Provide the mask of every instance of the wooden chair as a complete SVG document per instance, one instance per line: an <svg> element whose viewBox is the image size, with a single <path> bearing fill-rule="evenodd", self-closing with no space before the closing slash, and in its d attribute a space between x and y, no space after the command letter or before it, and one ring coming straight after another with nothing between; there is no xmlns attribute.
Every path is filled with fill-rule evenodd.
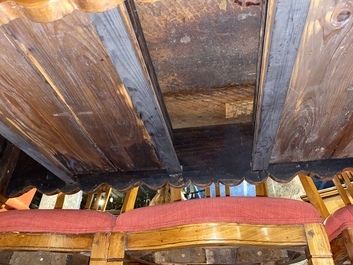
<svg viewBox="0 0 353 265"><path fill-rule="evenodd" d="M112 230L116 222L116 216L105 212L93 210L75 210L51 209L49 210L35 210L17 211L17 210L0 213L0 250L24 251L44 251L70 253L90 253L90 264L114 264L114 261L107 261L109 243L112 247L119 242L112 239ZM126 212L133 209L137 193L137 187L126 193L122 212Z"/></svg>
<svg viewBox="0 0 353 265"><path fill-rule="evenodd" d="M351 200L348 195L353 196L353 187L350 181L353 179L353 175L351 171L344 171L336 175L335 174L333 181L337 190L338 194L340 194L341 198L344 203L342 207L330 214L322 198L320 193L316 188L311 178L302 174L299 175L310 202L315 206L322 216L326 218L325 222L325 226L331 246L332 251L335 262L335 264L344 264L348 258L353 265L353 205L351 205Z"/></svg>
<svg viewBox="0 0 353 265"><path fill-rule="evenodd" d="M224 185L222 185L224 191L222 192L221 184L220 186L217 182L213 187L214 189L214 196L216 197L220 197L223 192L225 197L226 196L230 196L231 192L230 191L230 186ZM256 196L259 197L267 197L268 195L267 185L266 182L259 183L261 184L256 185ZM176 188L170 187L171 199L172 202L180 201L182 200L186 200L181 196L181 192L182 193L180 188ZM205 197L210 199L211 195L211 186L209 186L205 188Z"/></svg>
<svg viewBox="0 0 353 265"><path fill-rule="evenodd" d="M193 252L189 249L204 249L212 251L226 249L236 249L235 253L240 253L245 250L254 252L249 255L253 259L250 263L260 263L265 257L261 255L263 248L277 249L282 248L294 250L306 249L309 264L319 265L334 264L329 244L321 218L315 208L310 204L297 200L278 198L252 197L219 197L217 198L206 198L183 201L136 209L121 215L116 219L116 224L113 229L113 237L121 243L113 249L108 250L108 260L116 260L118 265L128 260L146 262L141 255L152 257L148 252L165 251L170 254L174 251L186 250L194 255L189 262L199 259L201 253ZM235 255L233 259L241 259L241 255ZM270 255L269 260L276 258Z"/></svg>

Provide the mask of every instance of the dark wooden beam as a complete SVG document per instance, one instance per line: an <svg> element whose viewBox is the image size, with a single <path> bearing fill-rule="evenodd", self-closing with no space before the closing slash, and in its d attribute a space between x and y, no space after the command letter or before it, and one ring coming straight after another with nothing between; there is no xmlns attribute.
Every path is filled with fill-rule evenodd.
<svg viewBox="0 0 353 265"><path fill-rule="evenodd" d="M252 170L266 170L269 164L272 151L284 104L286 97L289 84L292 74L292 70L296 59L297 53L309 7L311 1L303 0L294 1L278 0L270 0L268 4L262 56L261 60L261 69L257 91L255 124L252 166Z"/></svg>
<svg viewBox="0 0 353 265"><path fill-rule="evenodd" d="M7 142L4 149L0 154L0 194L4 194L4 192L12 176L14 170L16 166L19 156L21 152L16 146L11 143L7 141Z"/></svg>
<svg viewBox="0 0 353 265"><path fill-rule="evenodd" d="M21 156L6 191L6 196L15 195L30 186L35 186L42 192L49 194L57 193L61 191L65 193L72 193L80 189L86 192L96 190L103 183L109 184L119 191L126 191L135 186L145 184L154 189L159 189L168 183L175 187L183 187L192 181L196 185L203 187L218 181L228 185L238 185L244 180L254 184L263 182L268 176L280 182L288 182L300 172L313 177L331 179L337 173L346 168L353 167L353 158L345 159L336 159L295 163L270 164L267 171L250 171L252 135L252 124L242 124L240 125L226 125L197 128L179 129L174 131L175 147L184 170L181 176L170 177L166 170L137 171L133 172L114 172L101 174L81 175L77 176L77 183L72 185L66 184L58 178L26 157Z"/></svg>
<svg viewBox="0 0 353 265"><path fill-rule="evenodd" d="M149 60L142 52L141 47L146 43L139 42L137 38L125 4L121 4L118 8L101 13L95 13L89 14L98 34L112 61L118 74L127 90L137 112L143 121L146 128L151 137L158 154L165 168L170 175L181 174L181 167L178 158L173 147L172 139L170 134L168 118L164 114L163 107L160 103L159 96L160 91L156 87L155 78L151 78L150 71L146 66L150 64L145 62ZM134 16L133 20L138 19Z"/></svg>

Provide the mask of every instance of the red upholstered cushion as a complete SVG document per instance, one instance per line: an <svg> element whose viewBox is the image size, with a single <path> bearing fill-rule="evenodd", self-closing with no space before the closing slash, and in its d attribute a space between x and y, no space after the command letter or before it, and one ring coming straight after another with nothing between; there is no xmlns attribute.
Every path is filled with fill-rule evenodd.
<svg viewBox="0 0 353 265"><path fill-rule="evenodd" d="M63 210L13 210L0 213L0 232L41 232L64 233L69 233L78 234L98 232L110 232L114 225L116 217L108 213L90 210Z"/></svg>
<svg viewBox="0 0 353 265"><path fill-rule="evenodd" d="M136 209L118 216L113 231L140 231L196 223L219 222L229 222L255 224L292 224L315 223L323 221L316 210L311 204L296 200L279 198L253 197L220 197L218 198L197 199L147 207Z"/></svg>
<svg viewBox="0 0 353 265"><path fill-rule="evenodd" d="M330 241L337 237L341 232L347 228L352 227L353 227L353 205L349 205L344 207L337 210L326 219L324 223Z"/></svg>

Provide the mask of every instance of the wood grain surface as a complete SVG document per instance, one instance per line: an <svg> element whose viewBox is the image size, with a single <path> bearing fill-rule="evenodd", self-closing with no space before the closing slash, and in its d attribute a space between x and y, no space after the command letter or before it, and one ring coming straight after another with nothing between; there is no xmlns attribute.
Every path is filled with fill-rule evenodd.
<svg viewBox="0 0 353 265"><path fill-rule="evenodd" d="M260 58L261 64L261 70L258 74L259 82L256 89L255 122L252 170L266 170L269 164L283 107L291 77L296 57L310 2L306 0L295 1L275 0L268 1L264 34L264 40Z"/></svg>
<svg viewBox="0 0 353 265"><path fill-rule="evenodd" d="M241 123L250 123L252 120L254 93L254 86L250 85L246 86L234 86L210 89L209 88L199 89L195 91L182 92L178 93L165 93L164 97L172 125L174 129L193 127L211 126L215 125Z"/></svg>
<svg viewBox="0 0 353 265"><path fill-rule="evenodd" d="M58 1L42 0L17 0L13 1L5 0L0 0L0 26L9 22L17 18L28 18L33 21L44 23L55 21L61 19L75 10L81 10L87 12L103 12L115 8L125 0L62 0Z"/></svg>
<svg viewBox="0 0 353 265"><path fill-rule="evenodd" d="M161 166L149 136L135 110L127 93L87 15L80 11L76 11L57 22L42 24L34 23L26 19L15 20L3 26L3 33L5 37L1 38L2 45L12 52L0 55L6 57L2 79L8 89L3 92L9 109L3 119L9 123L7 117L12 117L19 125L12 127L21 128L18 133L25 135L31 134L33 144L59 162L72 173L76 174L122 170L145 169L155 169ZM10 87L16 96L9 96ZM36 110L32 113L27 111L25 107ZM22 102L26 101L27 105L23 106ZM26 67L21 73L21 68ZM15 78L14 73L19 74ZM19 109L15 113L15 107ZM26 124L26 128L20 127Z"/></svg>
<svg viewBox="0 0 353 265"><path fill-rule="evenodd" d="M353 37L353 3L349 1L315 0L311 4L292 76L277 135L272 155L271 162L305 161L324 159L352 157L353 147L353 122L352 108L353 100L352 95L353 91L353 69L351 65L351 52L350 48Z"/></svg>
<svg viewBox="0 0 353 265"><path fill-rule="evenodd" d="M42 78L38 72L34 71L30 64L14 47L11 43L7 41L7 33L1 30L0 46L3 52L0 55L2 60L0 61L2 70L0 75L1 93L0 101L1 115L1 122L15 134L19 135L32 146L33 150L29 150L29 152L37 152L48 158L55 166L59 168L67 174L71 175L70 171L78 173L92 170L103 167L112 167L97 154L95 149L82 134L71 117L69 116L58 118L53 115L57 113L65 113L67 110L63 104L58 100L50 87ZM60 161L61 156L70 153L75 160L68 164L64 161ZM80 151L81 145L85 147L84 152Z"/></svg>
<svg viewBox="0 0 353 265"><path fill-rule="evenodd" d="M246 5L244 1L218 0L214 1L206 0L199 1L177 0L165 0L149 3L135 2L144 33L160 84L162 92L175 93L182 91L203 88L224 87L230 85L255 83L256 73L257 54L259 42L259 32L261 16L261 8L260 1L251 1L254 5Z"/></svg>
<svg viewBox="0 0 353 265"><path fill-rule="evenodd" d="M150 135L159 157L163 165L170 174L176 174L181 172L181 167L173 147L170 131L168 126L169 122L168 117L165 116L162 110L161 104L158 100L160 93L159 88L152 82L146 66L146 62L149 58L144 57L139 47L143 47L143 43L138 42L137 37L131 24L125 5L121 5L120 8L97 14L90 14L90 17L114 65L116 71L119 75L134 106L147 131Z"/></svg>

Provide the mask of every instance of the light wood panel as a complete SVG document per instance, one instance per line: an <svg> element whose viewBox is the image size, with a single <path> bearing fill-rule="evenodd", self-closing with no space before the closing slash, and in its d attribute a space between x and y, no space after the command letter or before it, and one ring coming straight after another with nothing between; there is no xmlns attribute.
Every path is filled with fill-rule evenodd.
<svg viewBox="0 0 353 265"><path fill-rule="evenodd" d="M272 155L271 162L276 163L291 161L306 161L324 159L352 157L353 153L353 116L351 111L352 99L353 69L351 65L351 59L352 53L350 49L353 38L352 23L353 6L351 1L313 0L311 5L298 53L280 123Z"/></svg>
<svg viewBox="0 0 353 265"><path fill-rule="evenodd" d="M28 83L16 86L16 91L33 87L32 96L26 99L36 109L39 105L42 109L30 117L34 122L46 115L46 123L50 125L41 124L36 137L37 141L46 141L45 144L36 144L50 153L74 174L140 169L157 169L161 166L149 136L142 122L137 115L130 99L92 25L87 15L81 11L76 11L61 20L51 23L43 24L33 23L26 19L16 20L4 26L4 33L17 49L14 53L19 51L27 57L27 61L12 58L14 65L24 63L37 72L37 79L34 83L21 77L21 82ZM37 88L29 84L42 83L45 88L42 92ZM59 104L61 109L48 111L56 105L47 101L55 101ZM60 124L56 133L50 123ZM16 112L16 118L21 121L23 116ZM38 101L39 97L45 102L41 107ZM34 131L28 125L26 131ZM29 67L26 72L32 72Z"/></svg>
<svg viewBox="0 0 353 265"><path fill-rule="evenodd" d="M125 0L62 0L58 1L40 0L17 0L13 1L5 0L0 0L0 26L7 23L12 20L23 17L28 18L36 22L46 23L62 19L65 16L71 13L76 9L83 10L87 12L103 12L116 7Z"/></svg>
<svg viewBox="0 0 353 265"><path fill-rule="evenodd" d="M43 155L46 159L43 163L54 164L53 172L65 181L70 181L70 168L75 174L77 169L73 169L73 164L84 169L87 164L99 165L97 164L108 166L107 162L102 161L101 157L97 156L94 148L87 141L76 126L66 126L69 124L74 124L72 117L66 117L59 119L52 117L57 113L64 113L67 111L65 107L55 96L51 88L33 68L23 55L16 50L14 43L8 42L8 35L2 28L0 32L1 59L0 63L1 67L0 81L1 87L0 107L1 111L1 133L16 144L21 144L25 142L30 146L22 146L23 150L31 155L35 154L36 157L41 159ZM70 152L72 157L76 157L75 163L62 165L60 161L60 154L64 154ZM81 145L85 146L85 153L79 152ZM39 148L45 146L45 151ZM85 161L81 166L79 161ZM17 135L17 137L12 137L12 134Z"/></svg>
<svg viewBox="0 0 353 265"><path fill-rule="evenodd" d="M174 129L192 127L210 126L214 125L240 123L247 123L252 121L254 92L254 86L248 85L242 86L234 86L222 88L217 88L211 89L207 88L183 93L168 93L164 94L165 101L171 121L172 125Z"/></svg>
<svg viewBox="0 0 353 265"><path fill-rule="evenodd" d="M126 250L131 251L137 250L144 251L191 246L209 246L213 245L222 246L226 246L246 244L246 245L279 246L286 246L289 241L291 246L301 246L306 245L306 239L302 225L284 225L280 226L272 225L266 225L266 228L262 225L230 224L225 223L223 224L210 223L208 224L194 224L156 230L136 232L130 232L127 237ZM187 242L185 240L187 234Z"/></svg>
<svg viewBox="0 0 353 265"><path fill-rule="evenodd" d="M93 235L86 234L78 235L65 235L61 234L39 233L0 233L1 237L0 248L4 250L8 249L10 250L15 248L18 250L24 250L28 249L35 250L47 250L65 252L83 252L90 251L93 240Z"/></svg>

